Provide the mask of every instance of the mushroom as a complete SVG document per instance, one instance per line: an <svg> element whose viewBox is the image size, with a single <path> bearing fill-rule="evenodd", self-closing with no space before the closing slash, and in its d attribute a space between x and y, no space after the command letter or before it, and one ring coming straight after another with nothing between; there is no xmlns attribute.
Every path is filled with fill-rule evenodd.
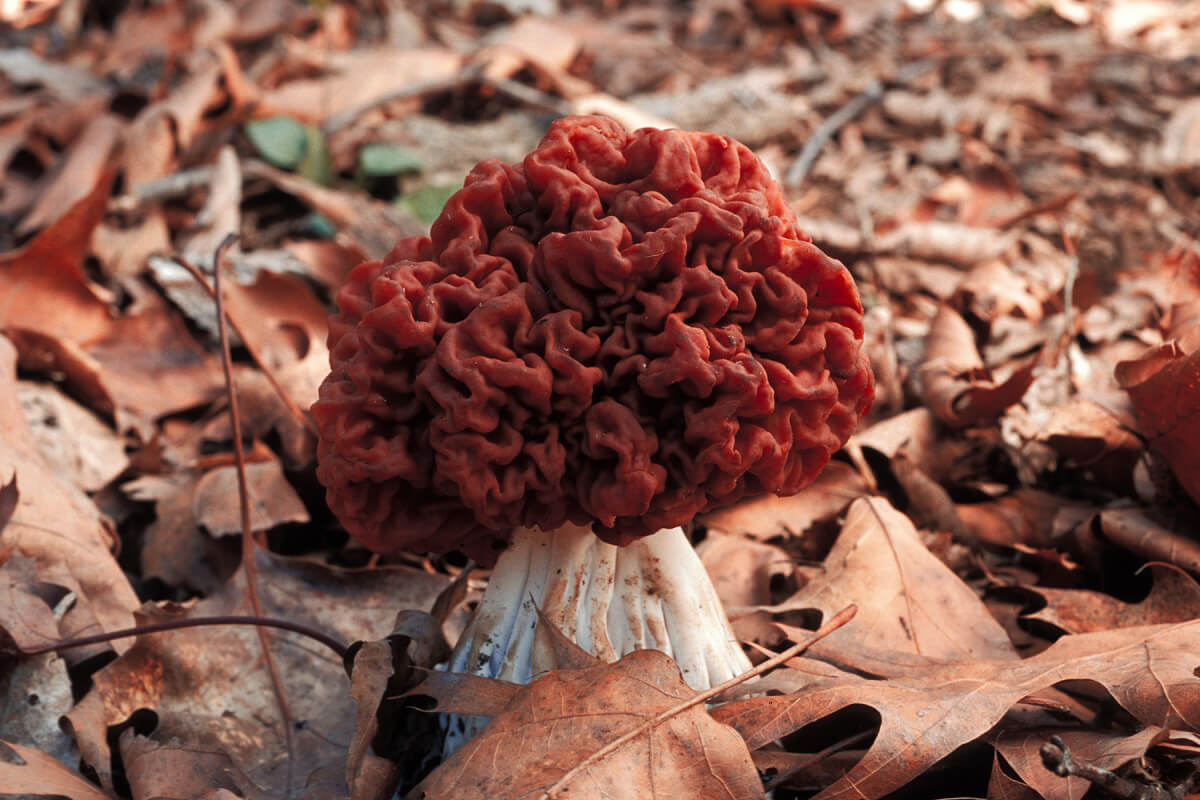
<svg viewBox="0 0 1200 800"><path fill-rule="evenodd" d="M332 369L312 410L320 431L318 475L331 507L350 533L374 551L459 551L494 567L485 595L453 654L450 669L524 683L551 665L548 644L535 634L539 612L589 652L610 661L639 648L656 648L675 658L687 683L699 691L738 675L750 666L683 528L698 514L762 492L792 494L812 481L868 411L874 379L862 350L862 309L852 276L805 237L764 165L742 143L714 134L645 128L631 133L603 117L568 117L554 122L541 144L518 165L486 160L475 167L425 237L404 238L384 259L356 266L339 292L329 338Z"/></svg>

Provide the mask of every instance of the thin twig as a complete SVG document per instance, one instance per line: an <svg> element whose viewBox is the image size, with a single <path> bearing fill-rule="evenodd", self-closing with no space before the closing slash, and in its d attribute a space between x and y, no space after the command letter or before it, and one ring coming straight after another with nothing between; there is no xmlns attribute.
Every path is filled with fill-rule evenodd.
<svg viewBox="0 0 1200 800"><path fill-rule="evenodd" d="M273 389L292 417L312 433L317 434L316 425L311 418L300 409L286 392L270 368L264 362L259 359L252 348L247 348L253 361L266 378ZM216 301L216 293L200 269L181 256L175 255L172 260L184 268L206 291L212 299ZM228 321L243 342L249 341L240 325L232 316L228 316Z"/></svg>
<svg viewBox="0 0 1200 800"><path fill-rule="evenodd" d="M805 178L826 142L844 126L872 105L880 101L884 95L885 83L875 77L865 89L828 117L813 133L806 142L800 153L789 169L785 177L785 183L790 186L799 185ZM898 71L893 82L897 85L904 85L934 68L938 62L931 60L922 60L905 66Z"/></svg>
<svg viewBox="0 0 1200 800"><path fill-rule="evenodd" d="M1122 800L1175 800L1175 796L1168 790L1150 784L1134 782L1103 768L1077 760L1072 755L1063 740L1057 735L1053 735L1039 750L1045 767L1060 777L1078 777L1103 788L1108 793Z"/></svg>
<svg viewBox="0 0 1200 800"><path fill-rule="evenodd" d="M127 212L135 210L145 203L185 194L195 189L205 187L210 183L214 169L210 164L186 169L140 185L136 187L128 193L114 198L109 203L109 210L116 212Z"/></svg>
<svg viewBox="0 0 1200 800"><path fill-rule="evenodd" d="M235 625L249 625L278 628L299 634L318 642L333 651L343 661L348 648L345 644L320 631L298 623L273 618L243 615L217 615L152 623L93 635L62 640L33 648L20 648L22 655L36 655L104 643L118 639L194 627Z"/></svg>
<svg viewBox="0 0 1200 800"><path fill-rule="evenodd" d="M1075 317L1075 308L1073 300L1073 295L1079 271L1079 258L1073 241L1064 228L1062 235L1064 246L1069 258L1068 262L1064 288L1064 317L1062 338L1063 348L1062 357L1064 361L1064 372L1066 380L1067 391L1073 394L1073 367L1070 351L1071 339L1074 333Z"/></svg>
<svg viewBox="0 0 1200 800"><path fill-rule="evenodd" d="M228 248L237 240L237 235L232 233L225 237L214 254L213 275L213 286L219 337L222 353L222 362L231 419L242 528L242 556L247 596L254 614L260 617L265 617L257 590L257 570L254 562L255 544L251 523L249 495L245 471L245 456L242 440L240 413L232 375L232 362L221 292L222 265ZM282 717L287 753L287 773L285 785L285 799L290 797L294 767L292 721L277 664L270 646L270 641L265 628L257 626L256 630Z"/></svg>
<svg viewBox="0 0 1200 800"><path fill-rule="evenodd" d="M563 789L578 775L586 769L605 758L629 742L643 735L667 720L785 662L848 623L857 614L857 606L852 604L840 611L804 642L795 645L767 660L745 673L730 679L695 696L659 714L591 754L566 773L540 796L538 800L550 800L555 793Z"/></svg>

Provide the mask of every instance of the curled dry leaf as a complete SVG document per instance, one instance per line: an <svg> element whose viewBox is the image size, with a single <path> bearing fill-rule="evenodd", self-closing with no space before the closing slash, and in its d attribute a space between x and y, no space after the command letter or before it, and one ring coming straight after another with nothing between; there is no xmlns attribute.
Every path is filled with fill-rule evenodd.
<svg viewBox="0 0 1200 800"><path fill-rule="evenodd" d="M957 505L957 514L975 539L991 546L1032 549L1053 549L1061 538L1098 511L1088 504L1070 502L1057 495L1026 487L1019 487L1012 492L994 500L978 503Z"/></svg>
<svg viewBox="0 0 1200 800"><path fill-rule="evenodd" d="M1126 603L1110 595L1086 589L1067 589L1036 586L1027 590L1045 599L1044 607L1021 618L1046 622L1070 634L1086 633L1133 626L1178 622L1200 618L1200 584L1180 570L1160 564L1152 565L1153 585L1149 594L1137 603Z"/></svg>
<svg viewBox="0 0 1200 800"><path fill-rule="evenodd" d="M432 686L422 685L413 692L436 697L440 712L496 714L491 724L458 751L409 794L408 798L537 798L586 757L653 718L696 695L684 682L674 661L656 650L639 650L612 664L552 671L526 686L510 686L507 700L496 696L483 708L458 694L458 680L474 676L447 675ZM552 797L727 798L762 798L761 782L746 747L733 730L713 721L701 703L671 717L585 769Z"/></svg>
<svg viewBox="0 0 1200 800"><path fill-rule="evenodd" d="M160 298L149 291L141 293L126 314L117 318L84 273L83 265L92 233L104 214L112 176L108 173L100 179L92 191L22 249L0 258L0 325L17 344L23 368L61 372L72 389L98 412L115 417L119 429L135 428L149 439L151 422L160 415L197 406L210 398L221 385L219 365L193 339L182 320L167 311Z"/></svg>
<svg viewBox="0 0 1200 800"><path fill-rule="evenodd" d="M978 264L968 272L955 291L955 306L967 309L978 318L988 323L1017 311L1027 320L1038 323L1043 317L1042 302L1031 293L1029 285L1001 260L990 260Z"/></svg>
<svg viewBox="0 0 1200 800"><path fill-rule="evenodd" d="M346 763L346 781L354 798L391 798L401 783L406 790L428 773L442 736L442 718L409 707L400 696L421 682L450 652L438 616L465 589L465 578L444 589L435 605L435 614L410 609L399 612L391 634L382 641L357 642L350 646L347 657L351 680L350 694L356 705L355 723Z"/></svg>
<svg viewBox="0 0 1200 800"><path fill-rule="evenodd" d="M325 216L340 229L339 240L364 252L372 258L380 258L392 249L396 241L407 236L426 234L426 226L415 218L390 205L359 194L324 187L300 176L285 172L254 159L242 163L243 171L247 176L265 179L281 190L294 196L311 208Z"/></svg>
<svg viewBox="0 0 1200 800"><path fill-rule="evenodd" d="M21 650L36 648L59 638L59 627L52 609L38 591L42 579L33 560L19 554L10 555L0 568L0 629L11 643Z"/></svg>
<svg viewBox="0 0 1200 800"><path fill-rule="evenodd" d="M934 320L928 336L924 361L919 370L923 397L927 406L945 423L954 427L963 427L993 421L1008 407L1020 401L1031 384L1036 360L1032 360L1014 371L1006 381L996 383L980 357L975 345L974 332L961 316L949 306L943 305Z"/></svg>
<svg viewBox="0 0 1200 800"><path fill-rule="evenodd" d="M1178 624L1141 627L1062 637L1042 653L1022 661L986 659L944 662L921 658L901 659L897 653L878 651L873 658L860 659L878 679L867 679L851 673L815 678L804 676L801 691L791 695L750 697L714 708L712 716L737 728L753 750L851 705L866 705L879 712L880 730L866 754L847 774L815 796L815 800L879 797L902 786L960 746L985 734L1023 697L1064 681L1083 680L1101 684L1120 705L1144 725L1196 728L1200 725L1200 700L1195 643L1200 635L1200 620ZM797 659L803 667L811 660Z"/></svg>
<svg viewBox="0 0 1200 800"><path fill-rule="evenodd" d="M813 646L812 653L853 659L853 653L870 643L872 649L908 653L939 660L1016 659L1016 653L1001 625L992 617L973 590L926 549L911 521L882 498L861 498L852 504L839 538L825 560L825 569L790 598L779 605L760 607L774 614L815 609L827 617L851 603L860 608L854 625L838 630Z"/></svg>
<svg viewBox="0 0 1200 800"><path fill-rule="evenodd" d="M1100 515L1100 529L1107 539L1147 560L1172 564L1193 574L1200 575L1200 544L1194 537L1180 533L1167 527L1148 516L1145 510L1134 508L1104 510Z"/></svg>
<svg viewBox="0 0 1200 800"><path fill-rule="evenodd" d="M1187 355L1176 341L1170 341L1148 351L1140 359L1118 363L1115 375L1120 386L1128 392L1134 406L1141 432L1149 441L1151 447L1167 461L1180 484L1196 503L1200 503L1200 460L1195 456L1200 450L1200 349Z"/></svg>

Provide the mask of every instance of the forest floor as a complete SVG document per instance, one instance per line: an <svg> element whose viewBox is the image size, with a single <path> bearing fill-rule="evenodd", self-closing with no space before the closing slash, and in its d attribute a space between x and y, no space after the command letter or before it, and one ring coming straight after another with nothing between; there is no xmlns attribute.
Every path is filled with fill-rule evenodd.
<svg viewBox="0 0 1200 800"><path fill-rule="evenodd" d="M858 279L877 394L869 417L814 484L793 497L753 499L700 517L692 532L723 603L755 664L797 643L853 605L855 618L713 707L692 703L667 657L592 664L575 653L531 688L443 681L428 697L495 716L468 759L434 772L418 792L430 797L932 797L1171 800L1200 797L1200 76L1200 5L1162 0L826 2L801 0L388 2L0 0L0 753L0 794L101 798L384 798L422 778L429 719L399 700L453 644L488 578L457 556L375 556L350 541L326 507L315 473L316 435L308 410L328 369L327 316L346 272L427 227L478 160L520 161L559 115L603 113L629 127L670 126L730 135L752 148L777 178L804 231ZM148 624L226 615L272 617L330 638L221 623L60 647L59 642ZM246 466L240 471L211 288L219 260ZM657 706L635 696L630 680L675 684ZM243 537L238 472L246 477L252 537ZM538 722L551 697L571 724ZM602 730L594 701L622 721ZM610 754L596 751L642 725Z"/></svg>

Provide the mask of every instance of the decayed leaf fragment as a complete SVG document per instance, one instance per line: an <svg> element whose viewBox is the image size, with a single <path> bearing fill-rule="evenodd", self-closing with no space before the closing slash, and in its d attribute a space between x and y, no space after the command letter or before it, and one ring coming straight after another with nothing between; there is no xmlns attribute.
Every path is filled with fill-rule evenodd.
<svg viewBox="0 0 1200 800"><path fill-rule="evenodd" d="M639 650L614 663L579 669L559 669L520 687L465 675L439 674L438 679L413 691L437 697L439 711L468 714L497 713L494 721L409 794L410 800L442 798L538 798L577 763L612 741L697 694L684 683L673 660L656 650ZM585 770L553 797L642 797L762 798L761 783L748 751L733 730L714 721L700 704L665 721ZM482 683L499 685L484 709L476 692L460 692L460 685Z"/></svg>

